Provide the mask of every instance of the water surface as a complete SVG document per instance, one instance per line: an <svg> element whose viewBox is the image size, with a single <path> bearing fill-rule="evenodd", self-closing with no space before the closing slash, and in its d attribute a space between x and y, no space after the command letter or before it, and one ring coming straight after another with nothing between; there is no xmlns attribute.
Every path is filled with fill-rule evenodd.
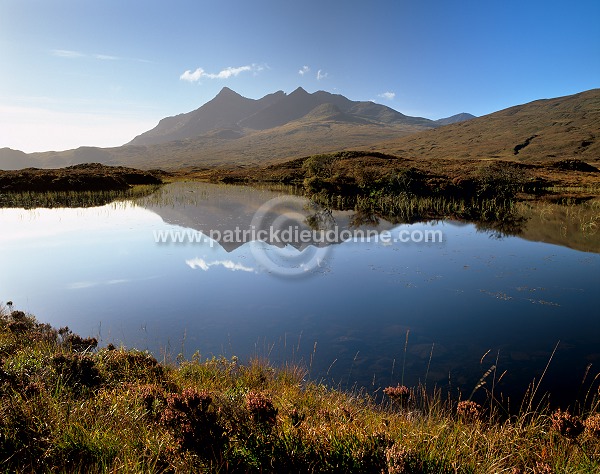
<svg viewBox="0 0 600 474"><path fill-rule="evenodd" d="M441 230L443 242L415 242L347 241L329 245L204 241L191 243L157 243L157 232L221 231L251 225L262 208L261 222L283 226L292 221L308 230L325 224L351 230L358 220L352 211L327 211L283 192L195 183L170 185L150 197L84 209L0 209L0 297L56 326L68 326L76 332L98 337L102 344L113 343L150 350L160 358L184 353L188 357L197 350L204 356L268 357L273 363L302 362L309 367L311 377L344 387L365 386L372 390L402 381L409 386L421 382L469 395L483 373L498 361L498 375L507 370L496 389L518 399L532 379L540 376L556 344L561 341L540 390L552 390L556 399L570 401L577 396L586 368L592 363L590 381L600 365L600 312L597 299L600 288L600 256L597 251L600 236L564 217L563 207L539 212L531 207L521 238L480 231L476 224L452 221L396 225L382 219L364 226L395 236L401 231ZM277 264L291 262L286 271L278 271Z"/></svg>

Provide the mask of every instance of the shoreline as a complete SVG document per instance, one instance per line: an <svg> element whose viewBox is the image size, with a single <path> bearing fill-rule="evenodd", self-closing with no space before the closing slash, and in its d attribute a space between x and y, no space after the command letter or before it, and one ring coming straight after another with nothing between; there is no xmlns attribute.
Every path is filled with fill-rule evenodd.
<svg viewBox="0 0 600 474"><path fill-rule="evenodd" d="M496 395L487 391L486 401L480 404L468 399L451 399L437 389L430 394L422 387L389 386L383 392L383 401L377 401L363 391L343 392L306 379L306 369L297 365L272 366L266 361L254 360L241 365L236 357L203 359L200 354L174 364L159 363L150 353L112 346L98 349L96 339L79 337L67 328L56 329L36 321L34 317L14 309L0 304L0 355L2 362L0 393L0 456L4 467L17 472L44 470L187 472L363 472L414 473L561 472L566 465L590 473L600 468L600 394L591 385L582 404L567 411L551 410L544 395L536 393L540 381L533 384L517 415L506 415Z"/></svg>

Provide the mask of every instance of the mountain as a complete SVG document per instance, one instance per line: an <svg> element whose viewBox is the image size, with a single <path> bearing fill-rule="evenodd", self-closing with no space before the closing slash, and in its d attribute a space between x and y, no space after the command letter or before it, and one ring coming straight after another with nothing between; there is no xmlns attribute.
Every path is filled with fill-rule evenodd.
<svg viewBox="0 0 600 474"><path fill-rule="evenodd" d="M467 121L477 117L473 115L468 113L460 113L450 117L439 119L435 121L438 125L442 126Z"/></svg>
<svg viewBox="0 0 600 474"><path fill-rule="evenodd" d="M512 107L477 118L462 114L437 121L407 116L381 104L352 101L340 95L319 91L311 94L300 88L289 94L279 91L259 99L247 99L225 87L215 98L192 112L164 119L153 129L135 138L129 145L111 148L81 147L75 150L28 154L8 149L0 149L0 168L11 169L32 166L47 168L90 162L137 167L146 169L159 168L163 169L256 166L321 153L358 149L383 152L406 158L422 160L481 159L507 159L531 163L577 158L598 166L600 155L600 88L569 96L540 100Z"/></svg>
<svg viewBox="0 0 600 474"><path fill-rule="evenodd" d="M286 95L276 102L268 107L241 121L240 126L256 130L264 130L277 127L302 117L318 106L326 103L313 94L310 94L300 87L288 95Z"/></svg>
<svg viewBox="0 0 600 474"><path fill-rule="evenodd" d="M429 159L451 159L455 158L478 159L507 159L528 162L550 161L557 159L575 158L590 162L598 162L600 158L600 89L594 89L573 95L556 98L539 100L505 109L488 115L391 140L371 145L367 148L408 158Z"/></svg>
<svg viewBox="0 0 600 474"><path fill-rule="evenodd" d="M236 129L240 121L279 101L285 94L282 90L257 100L245 98L225 86L216 97L199 108L191 112L162 119L156 127L134 138L129 145L150 145L172 141L193 138L210 131L222 129Z"/></svg>
<svg viewBox="0 0 600 474"><path fill-rule="evenodd" d="M327 121L345 122L349 123L366 124L370 123L368 120L342 111L335 105L331 103L326 103L317 106L298 120L302 122Z"/></svg>
<svg viewBox="0 0 600 474"><path fill-rule="evenodd" d="M156 168L174 169L184 167L245 166L278 161L316 153L323 153L358 147L396 138L420 131L440 127L436 122L425 118L407 116L386 106L370 102L353 101L341 95L322 91L309 93L300 87L288 94L278 91L258 99L248 99L224 86L217 96L197 109L190 112L162 119L154 128L136 137L125 146L109 148L84 147L58 152L48 152L19 156L0 155L0 169L5 166L36 166L40 168L53 168L91 162L114 165L124 165L147 169Z"/></svg>
<svg viewBox="0 0 600 474"><path fill-rule="evenodd" d="M0 169L9 170L16 170L35 166L39 164L38 161L33 158L29 155L21 151L8 148L0 148Z"/></svg>
<svg viewBox="0 0 600 474"><path fill-rule="evenodd" d="M337 111L336 120L352 123L365 123L395 125L411 125L427 128L433 128L439 126L436 122L423 118L406 116L388 107L370 102L360 102L352 101L341 95L320 91L311 94L300 87L289 94L279 91L257 100L245 98L225 86L215 98L194 111L161 120L155 128L134 138L128 145L156 145L178 140L192 140L206 135L227 138L237 138L258 131L274 129L301 119L318 119L324 108L334 107ZM331 113L328 118L333 119Z"/></svg>

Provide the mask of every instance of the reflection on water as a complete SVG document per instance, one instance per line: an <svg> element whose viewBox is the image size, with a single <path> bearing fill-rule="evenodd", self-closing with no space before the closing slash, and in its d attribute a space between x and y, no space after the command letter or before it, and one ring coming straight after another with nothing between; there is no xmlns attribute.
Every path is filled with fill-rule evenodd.
<svg viewBox="0 0 600 474"><path fill-rule="evenodd" d="M342 229L375 229L398 236L400 231L442 231L443 243L345 241L321 248L327 251L314 266L300 267L319 250L314 245L281 245L214 241L156 243L156 231L226 230L249 227L260 209L284 192L195 183L168 185L155 195L96 208L76 209L0 209L0 262L0 300L7 300L57 326L67 325L81 334L96 336L105 344L112 342L173 355L198 351L205 355L269 356L273 362L306 361L312 377L348 387L356 383L373 388L399 382L403 371L405 384L425 382L469 394L483 373L497 362L499 373L508 370L497 389L519 397L533 378L539 378L557 341L561 342L540 390L552 389L557 397L574 397L588 364L600 364L600 320L596 297L600 288L600 235L593 232L597 205L589 202L580 207L519 205L525 222L518 237L499 237L496 231L483 231L475 224L449 220L397 225L377 216L350 211L332 211L289 199L285 219L275 207L263 215L269 224L293 221L307 230L328 228L334 225ZM271 264L290 257L307 277L290 279L273 276ZM407 331L409 335L406 357L404 351Z"/></svg>

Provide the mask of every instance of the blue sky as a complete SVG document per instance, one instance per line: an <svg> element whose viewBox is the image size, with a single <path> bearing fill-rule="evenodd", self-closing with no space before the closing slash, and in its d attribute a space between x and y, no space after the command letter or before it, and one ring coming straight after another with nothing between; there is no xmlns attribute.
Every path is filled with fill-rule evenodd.
<svg viewBox="0 0 600 474"><path fill-rule="evenodd" d="M465 111L480 115L540 98L562 96L600 86L600 1L588 1L393 0L383 1L195 0L191 1L85 0L2 0L0 7L0 146L32 151L59 150L85 145L118 146L155 125L160 118L193 110L214 97L224 85L247 97L257 98L277 90L290 92L300 85L310 92L322 89L344 95L353 100L374 100L407 114L437 119Z"/></svg>

